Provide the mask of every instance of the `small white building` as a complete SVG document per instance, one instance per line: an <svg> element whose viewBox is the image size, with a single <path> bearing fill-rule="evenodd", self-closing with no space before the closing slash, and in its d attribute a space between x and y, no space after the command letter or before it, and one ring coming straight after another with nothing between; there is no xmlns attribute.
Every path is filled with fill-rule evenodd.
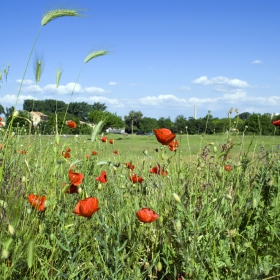
<svg viewBox="0 0 280 280"><path fill-rule="evenodd" d="M48 121L48 116L40 112L37 112L31 111L30 114L32 118L33 124L35 126L37 126L39 122L44 121Z"/></svg>

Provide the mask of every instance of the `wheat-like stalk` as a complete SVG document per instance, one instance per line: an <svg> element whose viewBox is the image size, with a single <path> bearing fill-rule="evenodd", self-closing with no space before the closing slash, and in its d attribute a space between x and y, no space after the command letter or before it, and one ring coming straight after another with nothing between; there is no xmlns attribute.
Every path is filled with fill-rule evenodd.
<svg viewBox="0 0 280 280"><path fill-rule="evenodd" d="M35 80L37 84L40 80L42 75L44 65L44 61L42 55L40 58L37 54L35 61L34 62L34 68Z"/></svg>
<svg viewBox="0 0 280 280"><path fill-rule="evenodd" d="M98 50L100 51L96 51L89 53L91 54L88 54L84 61L84 63L86 63L90 61L90 60L99 56L102 56L108 54L108 51L102 50Z"/></svg>
<svg viewBox="0 0 280 280"><path fill-rule="evenodd" d="M62 69L60 68L58 68L56 74L56 87L58 88L62 74Z"/></svg>
<svg viewBox="0 0 280 280"><path fill-rule="evenodd" d="M51 10L45 13L42 18L41 23L42 26L44 26L51 21L55 19L60 17L71 16L79 16L79 17L83 16L80 12L79 14L79 10L71 9L54 9L56 10Z"/></svg>

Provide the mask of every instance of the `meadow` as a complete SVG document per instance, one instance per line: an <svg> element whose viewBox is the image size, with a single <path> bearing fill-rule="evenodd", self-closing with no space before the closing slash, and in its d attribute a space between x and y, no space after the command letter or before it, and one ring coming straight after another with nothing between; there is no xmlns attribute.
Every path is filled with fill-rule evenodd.
<svg viewBox="0 0 280 280"><path fill-rule="evenodd" d="M31 135L31 120L29 133L22 127L14 129L13 125L17 112L12 110L7 128L1 123L0 134L0 239L1 245L0 274L2 279L104 279L108 280L181 279L277 279L280 275L280 259L278 251L280 244L280 207L279 199L280 177L280 136L269 137L248 135L244 132L218 135L188 135L187 131L177 135L172 150L167 142L163 145L156 136L116 135L100 135L101 126L97 125L90 136L63 136L60 129L66 122L67 109L62 123L56 122L54 135ZM16 108L29 63L38 38L46 24L56 19L67 16L83 17L79 10L57 9L48 12L43 15L39 31L27 61L17 96ZM108 54L103 49L87 55L77 78L76 84L84 67L92 58ZM35 81L39 83L42 73L41 60L35 62ZM56 82L58 88L62 72L58 68ZM76 124L69 120L68 126L75 130ZM69 102L75 90L75 84Z"/></svg>
<svg viewBox="0 0 280 280"><path fill-rule="evenodd" d="M111 134L105 135L109 141L102 142L99 134L93 142L90 136L60 136L58 144L56 136L18 136L11 134L8 147L2 144L1 153L7 152L2 182L0 206L1 274L4 279L277 279L280 273L279 264L279 201L280 137L270 137L238 135L177 135L179 146L174 152L159 143L155 136L144 136ZM97 197L99 210L89 217L79 216L73 212L78 202L89 197ZM159 216L154 222L141 222L135 213L145 207L152 209ZM83 179L77 186L78 192L70 192L72 182L69 170L83 175ZM42 209L28 201L29 194L47 196ZM132 173L144 179L141 183L131 181ZM106 172L106 182L101 180L102 171ZM153 167L157 167L160 172L152 173ZM67 150L70 156L64 156Z"/></svg>

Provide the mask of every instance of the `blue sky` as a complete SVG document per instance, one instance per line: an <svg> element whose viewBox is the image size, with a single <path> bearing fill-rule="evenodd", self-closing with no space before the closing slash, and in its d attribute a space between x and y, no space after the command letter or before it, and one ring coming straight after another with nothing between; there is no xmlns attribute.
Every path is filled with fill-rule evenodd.
<svg viewBox="0 0 280 280"><path fill-rule="evenodd" d="M9 0L2 3L0 11L1 32L0 65L1 71L10 62L10 70L7 81L2 82L0 92L0 102L5 108L15 105L18 90L31 49L41 25L42 16L51 8L66 7L83 9L84 18L72 17L55 19L43 27L29 64L17 108L22 109L23 99L58 99L68 103L76 80L88 53L101 49L107 50L109 55L93 59L84 67L71 100L76 103L84 101L90 104L97 102L105 103L109 111L123 117L133 110L142 112L144 116L156 118L169 117L173 120L179 115L187 117L194 116L194 105L196 105L196 117L204 117L209 109L214 117L226 117L230 108L238 108L239 112L272 113L280 113L280 38L280 0L236 0L232 1L218 0L99 0L61 1ZM43 56L44 68L41 80L36 86L33 65L36 55ZM56 71L59 66L64 69L59 88L54 90Z"/></svg>

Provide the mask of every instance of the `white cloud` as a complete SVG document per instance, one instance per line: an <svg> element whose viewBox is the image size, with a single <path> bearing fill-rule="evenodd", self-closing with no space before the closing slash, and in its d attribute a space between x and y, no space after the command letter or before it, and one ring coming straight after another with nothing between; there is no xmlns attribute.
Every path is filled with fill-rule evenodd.
<svg viewBox="0 0 280 280"><path fill-rule="evenodd" d="M189 86L182 86L178 89L181 91L185 92L186 91L190 91L191 90Z"/></svg>
<svg viewBox="0 0 280 280"><path fill-rule="evenodd" d="M20 95L18 99L18 101L17 99L17 95L11 94L7 94L2 97L0 97L0 104L2 104L8 107L13 106L15 106L16 102L17 100L17 105L19 105L16 107L22 107L23 103L25 99L35 99L34 96L28 95Z"/></svg>
<svg viewBox="0 0 280 280"><path fill-rule="evenodd" d="M219 76L208 79L207 76L202 76L192 81L192 83L196 84L205 85L227 85L233 87L247 87L249 86L247 82L239 79L230 79L226 77L222 76Z"/></svg>
<svg viewBox="0 0 280 280"><path fill-rule="evenodd" d="M149 96L142 98L141 98L137 101L143 105L155 106L166 105L171 105L171 106L176 104L181 105L182 103L186 103L188 102L184 99L177 98L176 96L172 95L160 95L156 96Z"/></svg>
<svg viewBox="0 0 280 280"><path fill-rule="evenodd" d="M104 89L97 87L85 87L84 90L85 93L95 94L99 93L97 94L102 94L107 93L109 92L104 90Z"/></svg>
<svg viewBox="0 0 280 280"><path fill-rule="evenodd" d="M107 106L108 104L112 107L117 108L122 108L126 106L118 100L114 98L115 99L111 99L101 96L91 96L89 97L81 97L75 98L75 101L80 102L84 101L90 104L96 102L105 103Z"/></svg>
<svg viewBox="0 0 280 280"><path fill-rule="evenodd" d="M112 81L113 82L109 82L109 86L110 85L112 86L117 85L117 83Z"/></svg>
<svg viewBox="0 0 280 280"><path fill-rule="evenodd" d="M27 86L23 87L22 87L21 91L27 93L31 92L34 93L42 93L43 91L40 87L40 86L34 84L32 85Z"/></svg>
<svg viewBox="0 0 280 280"><path fill-rule="evenodd" d="M260 60L255 60L250 63L254 64L261 64L263 62Z"/></svg>
<svg viewBox="0 0 280 280"><path fill-rule="evenodd" d="M29 79L23 81L23 85L31 85L35 83L35 82ZM22 79L17 79L16 81L17 83L21 83Z"/></svg>

